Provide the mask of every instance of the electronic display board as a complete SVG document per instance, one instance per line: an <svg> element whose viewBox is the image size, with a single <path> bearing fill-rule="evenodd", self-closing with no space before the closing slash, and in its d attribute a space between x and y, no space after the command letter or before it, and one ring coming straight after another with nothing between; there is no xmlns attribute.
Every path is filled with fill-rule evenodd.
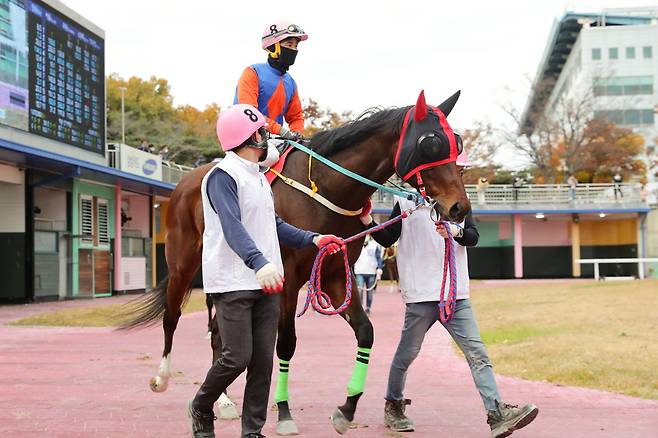
<svg viewBox="0 0 658 438"><path fill-rule="evenodd" d="M105 143L104 43L103 39L45 3L37 0L0 0L0 123L104 155Z"/></svg>

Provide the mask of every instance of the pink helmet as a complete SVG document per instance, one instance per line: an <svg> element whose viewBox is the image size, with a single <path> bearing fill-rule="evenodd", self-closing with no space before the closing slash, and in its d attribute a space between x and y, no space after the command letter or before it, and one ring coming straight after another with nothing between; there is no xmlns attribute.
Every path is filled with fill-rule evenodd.
<svg viewBox="0 0 658 438"><path fill-rule="evenodd" d="M265 49L287 38L293 37L298 38L303 41L308 39L308 35L298 26L287 21L276 21L276 22L265 27L262 37L262 48Z"/></svg>
<svg viewBox="0 0 658 438"><path fill-rule="evenodd" d="M220 112L216 128L218 138L222 148L225 152L236 148L248 139L260 128L267 125L265 117L254 107L248 104L237 104L228 107Z"/></svg>
<svg viewBox="0 0 658 438"><path fill-rule="evenodd" d="M461 153L457 156L456 165L458 166L469 167L471 166L466 149L464 148Z"/></svg>

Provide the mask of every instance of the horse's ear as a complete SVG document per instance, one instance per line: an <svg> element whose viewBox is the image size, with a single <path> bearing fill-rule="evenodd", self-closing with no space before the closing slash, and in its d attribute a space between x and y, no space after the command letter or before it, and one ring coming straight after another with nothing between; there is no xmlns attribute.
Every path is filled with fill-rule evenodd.
<svg viewBox="0 0 658 438"><path fill-rule="evenodd" d="M427 116L428 112L426 101L425 102L424 90L422 90L419 95L415 108L414 117L415 120L418 121L424 120Z"/></svg>
<svg viewBox="0 0 658 438"><path fill-rule="evenodd" d="M459 90L451 96L438 106L438 107L447 118L449 114L450 114L460 96L461 91Z"/></svg>

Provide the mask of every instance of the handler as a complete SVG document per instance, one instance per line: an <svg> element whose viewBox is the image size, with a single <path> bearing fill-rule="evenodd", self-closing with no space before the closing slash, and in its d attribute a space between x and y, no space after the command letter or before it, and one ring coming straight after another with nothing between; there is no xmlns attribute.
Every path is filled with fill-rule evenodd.
<svg viewBox="0 0 658 438"><path fill-rule="evenodd" d="M330 245L329 252L336 252L345 243L334 235L321 235L298 229L281 220L275 213L272 191L258 164L267 150L266 118L253 106L239 103L221 112L217 124L217 133L226 157L205 176L201 184L204 224L202 262L204 289L212 298L217 311L217 320L222 343L221 357L212 365L195 397L187 406L195 438L214 438L214 421L213 404L231 383L246 369L247 374L242 415L242 437L262 438L261 430L266 420L280 302L279 292L283 290L283 268L279 245L279 239L284 245L299 248L314 244L319 247Z"/></svg>
<svg viewBox="0 0 658 438"><path fill-rule="evenodd" d="M438 303L444 264L445 239L449 237L444 227L431 219L430 208L422 206L406 219L380 231L372 233L373 238L384 247L391 247L399 238L397 261L402 297L406 305L405 318L400 340L390 368L385 406L385 425L395 431L414 431L414 423L405 413L405 406L410 403L403 394L408 369L419 353L426 333L439 319ZM527 425L536 417L538 410L532 403L519 408L502 402L495 379L493 369L479 331L469 297L469 280L466 247L477 245L479 235L470 212L461 225L450 224L449 229L456 243L457 295L456 309L453 318L443 325L463 352L470 368L474 382L483 401L493 438L502 438ZM401 211L413 207L413 202L398 197L390 218L398 216ZM465 150L457 158L456 164L462 173L465 166L469 165ZM377 225L369 215L360 219L367 228Z"/></svg>

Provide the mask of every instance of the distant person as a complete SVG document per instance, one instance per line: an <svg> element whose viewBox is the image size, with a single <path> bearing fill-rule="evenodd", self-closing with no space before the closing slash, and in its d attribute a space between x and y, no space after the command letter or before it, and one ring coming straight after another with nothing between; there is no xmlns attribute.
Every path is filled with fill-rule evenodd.
<svg viewBox="0 0 658 438"><path fill-rule="evenodd" d="M567 180L567 183L569 187L569 201L574 202L576 198L576 191L578 183L578 180L572 173Z"/></svg>
<svg viewBox="0 0 658 438"><path fill-rule="evenodd" d="M139 147L137 148L141 151L148 152L149 148L149 144L147 140L145 139L144 138L141 142Z"/></svg>
<svg viewBox="0 0 658 438"><path fill-rule="evenodd" d="M477 188L476 187L477 192L478 204L482 205L485 204L485 195L487 188L488 190L489 184L488 179L485 177L481 177L478 179Z"/></svg>
<svg viewBox="0 0 658 438"><path fill-rule="evenodd" d="M162 145L164 146L160 149L159 154L160 158L164 161L167 161L169 153L169 150L168 145Z"/></svg>
<svg viewBox="0 0 658 438"><path fill-rule="evenodd" d="M267 62L251 65L244 70L237 85L234 103L243 103L250 104L256 107L266 116L269 130L272 134L276 134L285 139L296 141L303 139L304 119L296 82L288 72L289 68L294 64L298 53L298 43L307 40L308 36L299 26L286 21L276 21L266 26L262 36L262 48L268 53ZM285 120L289 127L283 126Z"/></svg>
<svg viewBox="0 0 658 438"><path fill-rule="evenodd" d="M194 163L194 167L199 167L205 164L205 157L201 154L197 154L197 155L196 159Z"/></svg>
<svg viewBox="0 0 658 438"><path fill-rule="evenodd" d="M361 253L358 259L354 265L354 274L355 274L362 304L365 308L366 314L370 315L373 299L374 292L377 281L381 279L382 271L381 247L377 242L368 235L365 239Z"/></svg>
<svg viewBox="0 0 658 438"><path fill-rule="evenodd" d="M399 282L398 281L398 273L397 269L396 260L397 244L392 246L384 249L384 253L382 259L385 266L387 270L389 280L395 283Z"/></svg>
<svg viewBox="0 0 658 438"><path fill-rule="evenodd" d="M149 144L148 151L149 153L154 154L155 154L155 146L153 144Z"/></svg>
<svg viewBox="0 0 658 438"><path fill-rule="evenodd" d="M614 187L614 194L615 200L618 200L618 196L619 197L623 198L623 193L621 189L621 185L623 180L622 176L618 172L614 175L613 179Z"/></svg>
<svg viewBox="0 0 658 438"><path fill-rule="evenodd" d="M523 186L524 182L520 177L516 177L513 182L513 196L514 202L518 202L519 192L520 188Z"/></svg>

